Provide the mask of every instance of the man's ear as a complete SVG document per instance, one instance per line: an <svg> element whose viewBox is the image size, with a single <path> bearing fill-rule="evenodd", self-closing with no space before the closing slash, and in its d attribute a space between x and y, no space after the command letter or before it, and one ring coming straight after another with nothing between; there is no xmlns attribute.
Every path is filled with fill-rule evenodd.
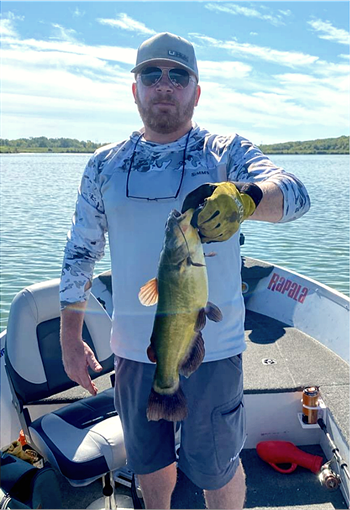
<svg viewBox="0 0 350 510"><path fill-rule="evenodd" d="M199 105L198 104L201 93L201 88L198 84L197 86L196 95L195 106Z"/></svg>
<svg viewBox="0 0 350 510"><path fill-rule="evenodd" d="M136 102L137 86L136 82L132 83L132 91L134 98L135 104Z"/></svg>

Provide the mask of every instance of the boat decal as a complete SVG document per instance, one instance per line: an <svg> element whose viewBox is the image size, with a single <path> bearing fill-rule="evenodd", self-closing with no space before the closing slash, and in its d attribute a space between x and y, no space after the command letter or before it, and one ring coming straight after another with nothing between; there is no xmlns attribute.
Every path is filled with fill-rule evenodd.
<svg viewBox="0 0 350 510"><path fill-rule="evenodd" d="M269 290L279 292L296 301L300 303L304 303L306 297L309 291L308 287L304 287L296 282L290 279L288 279L275 272L274 272L267 287Z"/></svg>

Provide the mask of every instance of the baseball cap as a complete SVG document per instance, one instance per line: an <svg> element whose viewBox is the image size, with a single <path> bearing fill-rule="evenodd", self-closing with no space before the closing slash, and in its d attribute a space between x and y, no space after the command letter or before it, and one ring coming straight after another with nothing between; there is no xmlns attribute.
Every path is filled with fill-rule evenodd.
<svg viewBox="0 0 350 510"><path fill-rule="evenodd" d="M133 73L137 73L147 64L157 60L162 60L179 64L186 69L195 75L197 79L199 78L196 58L193 45L185 39L170 33L166 32L164 33L157 34L143 42L138 49L137 55L136 66L130 71Z"/></svg>

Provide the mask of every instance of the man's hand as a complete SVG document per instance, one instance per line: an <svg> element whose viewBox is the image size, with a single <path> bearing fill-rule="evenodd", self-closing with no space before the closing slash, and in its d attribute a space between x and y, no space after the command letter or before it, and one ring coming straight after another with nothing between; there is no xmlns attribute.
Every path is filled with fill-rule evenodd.
<svg viewBox="0 0 350 510"><path fill-rule="evenodd" d="M88 371L88 367L97 372L102 371L102 366L98 363L92 350L82 339L82 335L84 316L87 302L78 302L67 306L61 313L61 332L60 339L62 351L62 357L64 368L69 378L80 385L87 390L93 395L96 395L98 390L91 378Z"/></svg>
<svg viewBox="0 0 350 510"><path fill-rule="evenodd" d="M250 183L245 183L222 182L203 184L187 195L183 204L182 213L191 208L196 209L191 224L198 228L202 243L219 242L228 240L239 228L240 224L246 219L253 214L262 197L262 192L257 185Z"/></svg>
<svg viewBox="0 0 350 510"><path fill-rule="evenodd" d="M62 348L62 356L64 368L69 378L80 385L87 390L93 395L96 395L98 391L88 372L88 367L89 367L96 372L100 372L103 368L99 363L90 347L82 340L76 340L73 342L65 342L65 347Z"/></svg>

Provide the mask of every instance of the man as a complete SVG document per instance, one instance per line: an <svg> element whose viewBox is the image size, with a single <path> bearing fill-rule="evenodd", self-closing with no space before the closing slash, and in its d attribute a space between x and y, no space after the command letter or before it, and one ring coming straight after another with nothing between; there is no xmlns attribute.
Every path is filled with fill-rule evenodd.
<svg viewBox="0 0 350 510"><path fill-rule="evenodd" d="M176 482L176 470L174 446L174 423L165 420L148 421L145 413L155 367L145 355L152 331L155 309L143 307L138 300L139 287L156 275L166 219L172 209L185 210L191 207L196 209L194 220L204 243L215 242L216 257L207 259L210 298L223 312L221 323L208 323L203 332L206 352L204 361L195 373L181 383L188 403L189 413L182 426L179 466L193 482L204 489L207 506L211 508L243 508L245 494L244 473L238 457L245 441L245 424L241 354L244 350L244 305L241 293L239 235L239 224L246 219L279 222L292 221L310 209L309 197L302 183L295 177L274 166L252 143L238 135L224 136L212 135L192 122L193 112L200 98L197 63L193 47L188 41L168 33L161 33L144 42L138 51L132 92L144 125L140 132L134 132L127 140L98 149L87 165L79 192L74 220L67 242L61 284L63 361L68 376L95 395L97 390L88 373L87 365L98 372L101 368L82 338L82 328L85 305L91 285L94 263L104 255L105 234L108 230L111 255L114 312L111 345L116 357L115 403L123 425L128 465L138 476L147 508L170 509L170 498Z"/></svg>

